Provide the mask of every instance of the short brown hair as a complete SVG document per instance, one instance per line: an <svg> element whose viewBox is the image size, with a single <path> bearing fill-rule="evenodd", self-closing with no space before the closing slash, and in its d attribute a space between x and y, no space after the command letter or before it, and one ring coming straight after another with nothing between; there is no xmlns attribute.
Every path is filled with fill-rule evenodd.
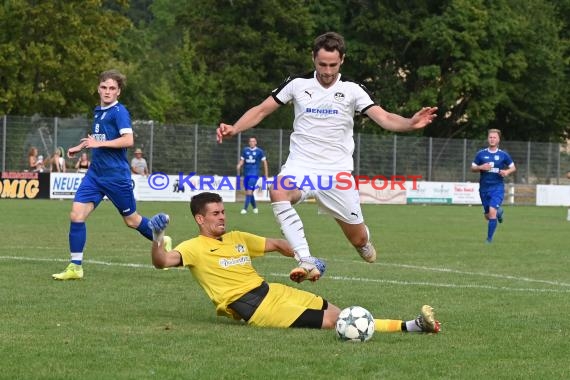
<svg viewBox="0 0 570 380"><path fill-rule="evenodd" d="M345 55L346 49L345 42L343 36L335 32L328 32L317 37L314 42L313 49L313 57L315 57L320 49L330 52L339 51L341 59Z"/></svg>
<svg viewBox="0 0 570 380"><path fill-rule="evenodd" d="M108 70L101 73L99 77L99 83L106 81L108 79L112 79L116 81L120 90L125 87L126 85L126 76L117 70L111 69L113 70Z"/></svg>
<svg viewBox="0 0 570 380"><path fill-rule="evenodd" d="M222 203L222 198L219 194L208 192L204 192L193 196L190 202L190 207L192 215L194 216L198 214L204 215L205 207L210 203Z"/></svg>

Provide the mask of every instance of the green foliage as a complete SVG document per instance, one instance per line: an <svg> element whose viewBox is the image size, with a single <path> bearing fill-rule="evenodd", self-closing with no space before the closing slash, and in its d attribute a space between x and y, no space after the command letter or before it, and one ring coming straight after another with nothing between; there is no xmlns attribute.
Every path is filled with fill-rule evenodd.
<svg viewBox="0 0 570 380"><path fill-rule="evenodd" d="M550 1L488 1L454 0L445 2L372 2L356 9L347 32L352 47L356 46L357 67L369 88L380 95L382 104L389 110L410 115L423 105L436 105L440 108L438 120L424 132L427 136L479 138L490 127L500 127L507 138L525 140L530 138L544 140L563 135L570 122L568 113L559 112L568 108L567 87L567 49L560 39L561 25ZM368 48L369 41L374 41L375 50Z"/></svg>
<svg viewBox="0 0 570 380"><path fill-rule="evenodd" d="M224 98L223 93L218 84L208 72L203 58L196 55L195 49L190 40L190 35L187 30L183 31L182 46L172 55L174 60L170 62L170 67L166 68L163 76L147 83L147 91L143 90L136 95L141 101L142 108L139 113L145 112L143 117L162 122L175 123L184 121L189 122L196 122L201 121L205 123L214 124L219 121Z"/></svg>
<svg viewBox="0 0 570 380"><path fill-rule="evenodd" d="M92 108L94 103L93 93L96 83L97 74L106 69L117 48L117 38L131 23L117 12L107 9L101 9L101 0L79 0L41 2L21 0L4 1L0 13L0 90L0 113L25 115L40 114L47 116L66 116L86 112ZM115 7L125 7L125 1L112 2Z"/></svg>
<svg viewBox="0 0 570 380"><path fill-rule="evenodd" d="M501 77L506 79L501 82L506 91L506 95L498 105L495 119L490 121L489 126L499 128L503 125L510 126L504 130L506 138L520 138L547 141L556 141L558 136L562 136L569 126L568 108L569 104L568 87L568 63L568 44L560 40L561 24L555 14L555 7L548 2L526 1L511 1L511 6L518 10L513 22L517 23L518 28L511 36L511 41L507 47Z"/></svg>
<svg viewBox="0 0 570 380"><path fill-rule="evenodd" d="M310 43L312 36L312 21L304 2L299 0L284 2L275 0L261 1L250 0L226 1L196 1L180 15L178 22L181 28L191 28L198 54L204 57L205 63L217 82L223 87L225 98L222 115L225 120L233 122L248 108L262 101L275 86L291 74L307 70L310 57ZM285 128L289 127L272 118L271 126Z"/></svg>
<svg viewBox="0 0 570 380"><path fill-rule="evenodd" d="M439 106L439 118L422 133L427 136L450 138L483 138L488 128L501 128L508 140L558 141L570 133L570 76L569 21L570 0L411 0L407 2L359 0L294 0L285 2L274 0L184 0L54 1L8 0L0 8L0 113L25 115L66 116L89 111L96 100L93 83L97 73L110 67L121 68L129 77L129 88L120 96L135 118L170 123L197 123L216 124L220 120L233 123L250 107L260 102L289 75L312 70L310 50L314 37L332 29L345 35L348 47L343 74L366 85L381 105L389 111L410 116L422 106ZM261 124L260 128L291 128L291 110L285 107ZM356 123L377 133L386 133L365 118Z"/></svg>

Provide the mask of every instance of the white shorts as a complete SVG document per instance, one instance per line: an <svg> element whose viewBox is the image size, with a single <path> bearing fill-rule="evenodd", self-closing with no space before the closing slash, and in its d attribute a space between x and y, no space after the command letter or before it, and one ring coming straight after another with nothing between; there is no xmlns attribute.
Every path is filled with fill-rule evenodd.
<svg viewBox="0 0 570 380"><path fill-rule="evenodd" d="M360 224L365 222L361 211L359 194L353 177L345 171L341 182L337 181L337 173L320 174L306 168L300 168L290 164L283 166L279 176L289 179L295 183L295 187L307 193L315 199L319 207L319 211L330 215L334 218L349 224ZM274 184L274 188L280 186L285 188L283 179L280 183ZM348 181L353 182L348 186Z"/></svg>

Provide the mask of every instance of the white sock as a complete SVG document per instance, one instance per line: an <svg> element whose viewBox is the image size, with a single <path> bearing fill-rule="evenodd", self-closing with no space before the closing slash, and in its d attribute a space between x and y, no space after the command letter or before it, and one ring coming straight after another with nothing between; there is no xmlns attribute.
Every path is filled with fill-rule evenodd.
<svg viewBox="0 0 570 380"><path fill-rule="evenodd" d="M406 321L406 327L408 332L420 332L422 331L421 327L416 324L415 320L409 320L411 321Z"/></svg>
<svg viewBox="0 0 570 380"><path fill-rule="evenodd" d="M295 255L298 260L311 256L306 238L305 236L303 224L298 214L289 201L273 202L272 205L273 212L278 222L285 237L295 252Z"/></svg>
<svg viewBox="0 0 570 380"><path fill-rule="evenodd" d="M303 203L306 199L315 197L314 196L314 190L312 190L300 189L301 193L301 195L300 199L296 202L295 201L295 205Z"/></svg>
<svg viewBox="0 0 570 380"><path fill-rule="evenodd" d="M83 259L83 252L78 252L80 253L70 253L71 259L71 261L80 261L80 263Z"/></svg>

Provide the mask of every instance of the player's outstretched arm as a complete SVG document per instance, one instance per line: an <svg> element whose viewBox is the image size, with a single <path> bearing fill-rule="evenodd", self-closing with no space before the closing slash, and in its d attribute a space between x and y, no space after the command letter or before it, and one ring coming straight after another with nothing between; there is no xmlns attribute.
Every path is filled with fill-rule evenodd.
<svg viewBox="0 0 570 380"><path fill-rule="evenodd" d="M83 142L81 142L81 143L73 147L68 148L67 153L67 157L70 158L74 158L75 154L81 151L84 147ZM79 160L76 166L77 169L79 165Z"/></svg>
<svg viewBox="0 0 570 380"><path fill-rule="evenodd" d="M273 98L271 95L260 104L251 108L243 114L237 122L233 125L221 123L217 129L216 138L218 143L222 143L223 139L226 138L231 137L239 133L247 130L257 125L266 117L277 109L279 105Z"/></svg>
<svg viewBox="0 0 570 380"><path fill-rule="evenodd" d="M174 250L170 251L165 251L164 234L169 222L169 216L163 213L159 213L151 218L148 223L153 233L153 239L151 252L153 265L157 268L175 267L181 265L181 256L179 252Z"/></svg>
<svg viewBox="0 0 570 380"><path fill-rule="evenodd" d="M413 115L410 119L393 113L389 113L379 106L374 106L366 111L366 115L384 129L394 132L408 132L424 128L432 122L437 116L436 112L438 107L424 107Z"/></svg>
<svg viewBox="0 0 570 380"><path fill-rule="evenodd" d="M294 257L294 252L290 244L284 239L280 239L266 238L265 252L271 252L275 251L279 252L284 256L290 257Z"/></svg>

